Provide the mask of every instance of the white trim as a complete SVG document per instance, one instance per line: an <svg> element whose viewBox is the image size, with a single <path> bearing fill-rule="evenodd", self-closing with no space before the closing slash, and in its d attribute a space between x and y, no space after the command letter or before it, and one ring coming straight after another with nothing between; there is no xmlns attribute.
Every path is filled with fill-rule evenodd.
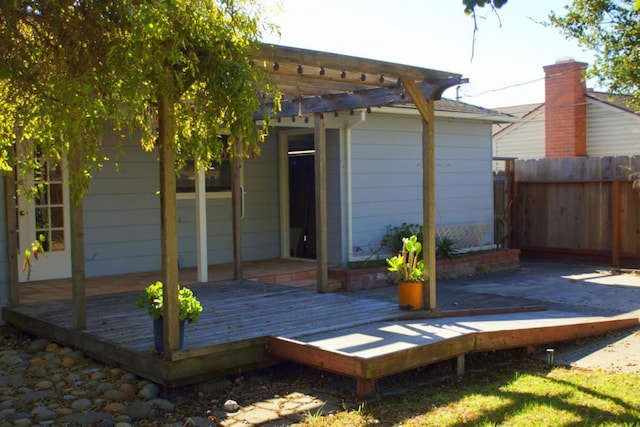
<svg viewBox="0 0 640 427"><path fill-rule="evenodd" d="M197 277L199 282L208 282L208 261L207 222L206 195L205 172L202 168L196 168L195 191L194 197L195 201L196 227L197 271Z"/></svg>
<svg viewBox="0 0 640 427"><path fill-rule="evenodd" d="M346 201L345 211L346 221L346 248L347 262L351 262L354 256L353 253L353 230L352 207L352 192L351 159L352 154L351 151L352 135L351 130L363 123L366 119L366 113L363 109L355 121L345 124L344 130L345 140L345 179Z"/></svg>

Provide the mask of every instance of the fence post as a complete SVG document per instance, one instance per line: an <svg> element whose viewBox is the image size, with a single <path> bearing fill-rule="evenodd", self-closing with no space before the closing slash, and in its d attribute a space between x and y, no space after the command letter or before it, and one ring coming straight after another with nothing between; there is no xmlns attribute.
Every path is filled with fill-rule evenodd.
<svg viewBox="0 0 640 427"><path fill-rule="evenodd" d="M621 233L621 184L622 184L620 180L613 181L612 208L612 263L614 267L621 267L620 255Z"/></svg>
<svg viewBox="0 0 640 427"><path fill-rule="evenodd" d="M515 160L506 160L505 164L506 186L507 191L506 192L507 201L506 205L508 210L507 217L507 226L505 227L507 235L507 247L511 249L515 248L516 238L516 199L517 195L516 191L515 172Z"/></svg>

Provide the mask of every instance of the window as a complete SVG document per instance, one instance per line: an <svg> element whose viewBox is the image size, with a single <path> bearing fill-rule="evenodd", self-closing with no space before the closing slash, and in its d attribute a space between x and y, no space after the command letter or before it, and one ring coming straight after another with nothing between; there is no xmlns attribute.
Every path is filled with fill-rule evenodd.
<svg viewBox="0 0 640 427"><path fill-rule="evenodd" d="M207 193L229 193L231 190L231 166L229 160L224 160L220 163L215 163L211 165L209 169L205 171L205 187ZM176 192L179 194L195 194L195 178L196 180L195 161L190 160L181 171L176 183Z"/></svg>

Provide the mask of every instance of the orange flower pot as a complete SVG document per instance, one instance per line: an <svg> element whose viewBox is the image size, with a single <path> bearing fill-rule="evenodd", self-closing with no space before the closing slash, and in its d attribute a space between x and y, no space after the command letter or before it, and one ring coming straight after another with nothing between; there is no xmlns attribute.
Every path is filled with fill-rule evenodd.
<svg viewBox="0 0 640 427"><path fill-rule="evenodd" d="M398 299L400 308L410 310L423 310L423 292L424 282L418 281L400 281L398 284Z"/></svg>

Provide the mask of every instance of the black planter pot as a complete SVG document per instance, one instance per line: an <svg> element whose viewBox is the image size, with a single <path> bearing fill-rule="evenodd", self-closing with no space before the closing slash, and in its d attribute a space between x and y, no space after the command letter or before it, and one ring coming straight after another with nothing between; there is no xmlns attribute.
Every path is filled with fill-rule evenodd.
<svg viewBox="0 0 640 427"><path fill-rule="evenodd" d="M154 341L154 347L157 352L162 353L164 348L163 345L163 318L153 319ZM179 329L179 349L182 349L184 346L184 332L187 321L186 319L184 320L180 320Z"/></svg>

